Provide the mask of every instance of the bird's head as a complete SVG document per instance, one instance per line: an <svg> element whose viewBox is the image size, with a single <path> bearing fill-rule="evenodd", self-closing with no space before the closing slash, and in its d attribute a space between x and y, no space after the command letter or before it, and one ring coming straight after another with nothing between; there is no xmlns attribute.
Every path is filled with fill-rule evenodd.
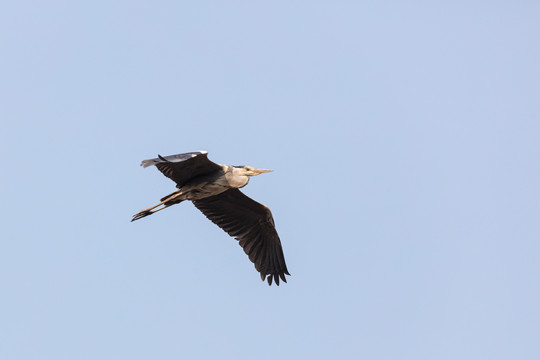
<svg viewBox="0 0 540 360"><path fill-rule="evenodd" d="M240 170L241 174L241 175L248 176L255 176L260 174L270 172L274 170L271 170L259 169L248 166L236 166L235 168Z"/></svg>

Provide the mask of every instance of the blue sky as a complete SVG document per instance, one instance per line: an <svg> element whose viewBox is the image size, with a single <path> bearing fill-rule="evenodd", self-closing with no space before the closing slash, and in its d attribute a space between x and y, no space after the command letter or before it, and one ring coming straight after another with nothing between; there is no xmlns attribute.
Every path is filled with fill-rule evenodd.
<svg viewBox="0 0 540 360"><path fill-rule="evenodd" d="M3 155L0 260L0 357L4 359L332 359L537 359L540 355L540 264L540 100L540 5L534 1L402 2L267 2L19 1L0 5L0 149ZM267 287L237 243L186 202L132 224L131 215L174 190L174 184L152 168L138 167L142 159L204 149L215 162L275 169L253 179L243 192L272 208L290 272L288 285Z"/></svg>

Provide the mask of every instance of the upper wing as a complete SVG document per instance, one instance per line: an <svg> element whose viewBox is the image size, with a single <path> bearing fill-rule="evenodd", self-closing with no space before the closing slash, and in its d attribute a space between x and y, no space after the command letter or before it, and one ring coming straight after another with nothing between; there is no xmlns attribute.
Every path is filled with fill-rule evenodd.
<svg viewBox="0 0 540 360"><path fill-rule="evenodd" d="M167 177L176 182L179 187L183 186L187 181L197 176L206 175L215 171L221 170L221 166L209 160L206 151L199 151L197 152L193 152L168 156L163 157L158 154L158 158L146 160L142 161L141 166L146 167L154 165Z"/></svg>
<svg viewBox="0 0 540 360"><path fill-rule="evenodd" d="M280 277L286 283L285 274L290 275L287 269L280 240L274 225L273 217L268 207L253 200L237 189L230 189L220 194L200 200L193 201L193 203L205 216L224 230L230 235L235 237L255 266L256 270L260 272L263 282L266 277L270 286L273 278L278 286Z"/></svg>

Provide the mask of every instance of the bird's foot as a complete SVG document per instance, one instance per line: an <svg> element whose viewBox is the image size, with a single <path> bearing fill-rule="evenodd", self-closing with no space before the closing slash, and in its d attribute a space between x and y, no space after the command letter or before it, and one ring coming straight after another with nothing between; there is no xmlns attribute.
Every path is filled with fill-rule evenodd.
<svg viewBox="0 0 540 360"><path fill-rule="evenodd" d="M133 214L132 222L134 221L142 218L152 214L153 212L150 210L144 210L140 212L134 215Z"/></svg>

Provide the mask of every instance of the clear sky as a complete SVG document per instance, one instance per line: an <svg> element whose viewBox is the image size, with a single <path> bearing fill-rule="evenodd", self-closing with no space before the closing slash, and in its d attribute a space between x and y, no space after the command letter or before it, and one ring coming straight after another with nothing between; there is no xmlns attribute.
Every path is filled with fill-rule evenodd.
<svg viewBox="0 0 540 360"><path fill-rule="evenodd" d="M2 158L0 225L0 359L415 359L540 359L540 3L536 1L271 1L22 1L0 4L0 147ZM205 149L214 162L274 169L253 179L243 192L272 209L291 275L279 288L264 283L237 243L187 202L131 224L131 216L176 188L154 168L140 168L141 159Z"/></svg>

